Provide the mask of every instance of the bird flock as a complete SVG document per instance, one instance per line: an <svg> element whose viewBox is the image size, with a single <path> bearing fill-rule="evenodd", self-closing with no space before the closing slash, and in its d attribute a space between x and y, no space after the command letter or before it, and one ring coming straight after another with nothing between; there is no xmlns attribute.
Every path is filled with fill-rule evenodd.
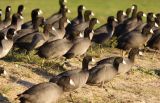
<svg viewBox="0 0 160 103"><path fill-rule="evenodd" d="M19 5L17 13L11 14L11 6L7 6L5 12L5 17L3 21L1 17L2 15L2 11L0 8L0 39L1 43L0 48L0 58L5 57L11 50L12 52L16 49L25 50L26 54L29 58L30 51L35 50L37 55L42 58L47 59L51 59L65 57L65 61L72 58L84 56L82 63L82 67L78 69L71 70L63 72L57 75L52 77L48 82L41 83L33 86L27 90L22 93L17 95L17 99L19 99L20 103L54 103L62 96L64 92L70 92L82 87L86 85L96 85L103 88L104 83L108 82L118 75L124 74L129 72L134 64L135 58L136 55L140 54L141 49L148 48L156 51L157 53L160 48L160 31L159 27L160 23L160 14L155 14L151 12L146 14L142 11L139 11L137 5L133 5L125 11L121 10L118 10L116 16L109 16L106 21L106 23L99 27L95 29L93 28L96 24L100 23L97 18L93 18L94 14L91 10L87 10L83 5L79 5L77 10L78 16L71 20L71 21L67 19L67 14L71 12L66 5L67 0L59 0L60 8L58 12L54 14L47 18L44 18L42 14L43 12L38 8L32 10L31 15L31 20L27 22L23 23L23 13L25 8L24 5ZM106 58L96 62L94 67L89 68L89 63L94 61L92 57L86 54L87 50L94 44L98 44L101 45L107 41L112 39L112 37L116 37L117 43L116 47L122 51L122 56L115 56ZM125 57L125 50L127 53L128 57ZM42 27L43 31L40 30ZM147 18L144 20L142 19Z"/></svg>

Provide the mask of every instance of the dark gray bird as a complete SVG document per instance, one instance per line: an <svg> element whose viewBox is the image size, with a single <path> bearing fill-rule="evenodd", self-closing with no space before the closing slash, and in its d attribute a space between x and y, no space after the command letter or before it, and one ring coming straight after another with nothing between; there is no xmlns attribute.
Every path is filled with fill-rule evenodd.
<svg viewBox="0 0 160 103"><path fill-rule="evenodd" d="M66 0L59 0L60 9L59 10L57 13L53 14L49 17L46 19L46 23L48 24L52 24L57 21L62 17L62 11L65 9L67 9L67 6L64 4L68 1Z"/></svg>
<svg viewBox="0 0 160 103"><path fill-rule="evenodd" d="M46 83L41 83L33 86L27 90L25 91L21 94L17 95L18 97L17 99L21 100L20 101L20 103L56 103L56 102L63 93L63 87L61 87L54 83L48 82L44 82Z"/></svg>
<svg viewBox="0 0 160 103"><path fill-rule="evenodd" d="M58 58L62 56L66 53L67 53L67 52L73 45L72 41L65 39L59 39L54 41L48 42L47 42L41 46L38 50L37 55L41 57L42 58Z"/></svg>
<svg viewBox="0 0 160 103"><path fill-rule="evenodd" d="M0 23L0 30L1 30L7 27L11 24L11 19L12 21L11 16L11 6L7 6L5 12L5 19L1 22Z"/></svg>
<svg viewBox="0 0 160 103"><path fill-rule="evenodd" d="M84 14L84 22L81 23L75 26L74 25L70 32L67 32L69 36L69 38L73 39L74 38L78 36L80 32L81 33L84 32L84 31L89 25L91 18L90 20L90 16L94 16L94 13L90 10L86 10Z"/></svg>
<svg viewBox="0 0 160 103"><path fill-rule="evenodd" d="M32 10L31 14L31 18L32 20L26 22L20 27L23 29L33 28L34 25L37 20L37 18L41 16L41 14L43 14L42 10L38 8L37 8L33 10Z"/></svg>
<svg viewBox="0 0 160 103"><path fill-rule="evenodd" d="M130 71L131 67L134 65L135 57L138 53L140 53L138 48L134 48L132 49L131 49L129 53L127 58L125 57L123 57L123 59L125 63L126 64L120 64L119 66L118 73L120 74L124 74ZM113 64L114 60L117 56L113 57L106 58L101 60L96 63L98 65Z"/></svg>
<svg viewBox="0 0 160 103"><path fill-rule="evenodd" d="M101 26L94 31L94 36L93 34L92 42L99 43L99 44L103 43L111 38L113 34L117 23L117 18L116 20L113 16L109 16L111 17L108 17L107 23Z"/></svg>
<svg viewBox="0 0 160 103"><path fill-rule="evenodd" d="M54 76L54 77L50 79L50 82L56 83L60 86L64 87L66 92L71 91L72 91L85 85L87 81L89 76L88 67L90 61L92 61L92 57L91 56L87 56L85 57L84 58L82 64L82 69L78 69L67 71L64 72L59 74L60 75ZM71 86L71 85L64 83L66 82L61 82L60 79L64 77L64 78L69 77L71 78L69 79L72 79L74 83L75 84Z"/></svg>
<svg viewBox="0 0 160 103"><path fill-rule="evenodd" d="M13 14L11 24L6 28L5 28L2 30L0 32L2 32L6 35L8 30L11 28L13 28L17 31L21 29L21 22L20 22L23 18L21 15L17 14Z"/></svg>
<svg viewBox="0 0 160 103"><path fill-rule="evenodd" d="M24 49L28 51L38 48L44 44L49 38L49 32L52 28L52 25L48 25L50 24L46 25L45 25L43 30L43 34L42 32L38 32L28 33L28 34L23 36L20 38L18 38L14 44L15 46L21 49Z"/></svg>
<svg viewBox="0 0 160 103"><path fill-rule="evenodd" d="M91 40L93 36L94 31L93 30L94 25L98 23L98 20L96 18L92 18L90 22L89 27L85 29L84 34L84 38L79 38L74 41L73 45L70 49L64 56L65 57L68 59L72 58L76 56L80 56L87 52L87 51L91 44Z"/></svg>
<svg viewBox="0 0 160 103"><path fill-rule="evenodd" d="M84 22L83 12L86 8L82 5L79 5L78 8L77 13L78 11L78 13L77 17L72 20L71 19L71 23L67 25L66 30L66 34L70 34L70 30L71 32L74 25L75 26L83 22Z"/></svg>
<svg viewBox="0 0 160 103"><path fill-rule="evenodd" d="M2 36L1 34L0 41L1 41L0 46L0 58L2 58L6 56L9 52L11 49L13 45L13 36L15 33L15 29L10 28L9 30L8 28L7 35L6 36ZM3 35L4 35L4 34L3 33Z"/></svg>
<svg viewBox="0 0 160 103"><path fill-rule="evenodd" d="M89 70L89 77L87 83L88 84L97 84L101 83L101 86L103 86L104 82L108 82L112 80L118 73L118 71L120 63L126 63L124 62L122 57L116 57L114 60L113 64L107 64L97 65Z"/></svg>
<svg viewBox="0 0 160 103"><path fill-rule="evenodd" d="M53 41L59 39L63 39L66 33L65 28L65 23L70 21L66 18L68 17L62 17L59 21L59 28L58 28L55 30L50 31L50 37L48 41L48 42Z"/></svg>
<svg viewBox="0 0 160 103"><path fill-rule="evenodd" d="M143 29L142 32L137 31L133 31L128 33L123 36L122 34L122 36L118 38L118 43L117 48L124 50L129 50L131 48L138 48L142 46L144 46L151 36L152 33L153 35L153 31L152 29L155 24L154 20L153 22L148 23Z"/></svg>

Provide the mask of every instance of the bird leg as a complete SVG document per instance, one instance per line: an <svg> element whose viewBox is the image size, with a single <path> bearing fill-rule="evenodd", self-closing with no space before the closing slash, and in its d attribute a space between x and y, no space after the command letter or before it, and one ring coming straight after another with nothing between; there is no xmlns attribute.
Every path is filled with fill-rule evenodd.
<svg viewBox="0 0 160 103"><path fill-rule="evenodd" d="M41 64L41 68L43 68L45 61L44 57Z"/></svg>
<svg viewBox="0 0 160 103"><path fill-rule="evenodd" d="M104 81L102 81L99 86L101 88L103 88L104 84Z"/></svg>
<svg viewBox="0 0 160 103"><path fill-rule="evenodd" d="M70 98L72 103L74 103L74 101L71 93L70 91L69 96Z"/></svg>
<svg viewBox="0 0 160 103"><path fill-rule="evenodd" d="M27 57L28 61L31 61L30 53L29 52L25 54L27 54Z"/></svg>
<svg viewBox="0 0 160 103"><path fill-rule="evenodd" d="M121 56L124 57L125 55L125 54L124 50L121 50Z"/></svg>
<svg viewBox="0 0 160 103"><path fill-rule="evenodd" d="M104 52L103 51L102 44L97 44L99 45L100 53Z"/></svg>
<svg viewBox="0 0 160 103"><path fill-rule="evenodd" d="M154 60L155 55L159 52L156 50L155 50L154 54L153 52L152 60Z"/></svg>

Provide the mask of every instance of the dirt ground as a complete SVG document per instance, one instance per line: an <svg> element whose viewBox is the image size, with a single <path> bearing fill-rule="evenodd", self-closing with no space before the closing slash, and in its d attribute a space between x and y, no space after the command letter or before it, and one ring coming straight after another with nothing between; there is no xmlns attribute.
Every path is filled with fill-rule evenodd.
<svg viewBox="0 0 160 103"><path fill-rule="evenodd" d="M135 66L134 66L129 74L122 75L118 76L111 81L111 82L105 84L104 88L102 88L95 86L91 86L87 85L82 88L77 89L77 90L70 93L66 93L59 99L58 103L160 103L160 54L156 54L156 56L152 60L153 53L149 53L147 52L142 56L138 56L136 57ZM0 76L0 103L19 103L17 102L19 101L15 100L17 94L21 93L25 90L32 86L34 84L35 84L48 81L51 76L59 73L63 71L63 69L58 65L53 65L49 67L41 67L35 63L27 63L20 60L7 61L6 59L2 59L1 61L0 59L0 67L4 67L4 68L7 73L8 74ZM120 54L120 51L116 49L109 49L110 48L103 50L103 51L100 56L96 58L97 61L103 58L112 56L116 56ZM75 67L67 67L66 65L65 69L72 69L76 67L81 67L81 62L80 62L76 59L70 59L70 64ZM89 65L93 67L94 64Z"/></svg>

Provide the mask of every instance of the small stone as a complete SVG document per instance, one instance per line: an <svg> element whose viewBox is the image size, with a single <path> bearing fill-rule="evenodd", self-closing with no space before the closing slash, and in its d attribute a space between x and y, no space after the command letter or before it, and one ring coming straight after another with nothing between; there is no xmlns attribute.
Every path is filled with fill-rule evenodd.
<svg viewBox="0 0 160 103"><path fill-rule="evenodd" d="M14 66L18 68L19 67L18 64L14 64L16 65Z"/></svg>
<svg viewBox="0 0 160 103"><path fill-rule="evenodd" d="M1 68L0 66L0 75L7 75L7 73L2 66Z"/></svg>

